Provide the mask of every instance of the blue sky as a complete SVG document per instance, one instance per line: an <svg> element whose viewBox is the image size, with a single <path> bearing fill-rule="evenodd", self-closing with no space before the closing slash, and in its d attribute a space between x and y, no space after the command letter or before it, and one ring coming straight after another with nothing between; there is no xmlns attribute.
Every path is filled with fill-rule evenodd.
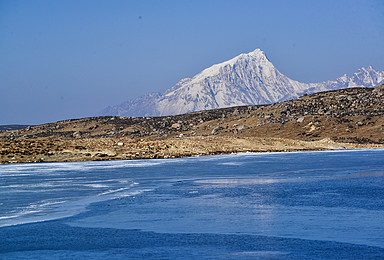
<svg viewBox="0 0 384 260"><path fill-rule="evenodd" d="M283 74L301 82L317 82L335 79L345 73L352 75L359 67L372 65L376 70L384 70L384 0L324 0L320 1L236 0L161 0L127 0L123 1L79 0L0 0L0 124L37 124L73 118L93 116L104 108L153 91L164 91L183 78L192 76L210 66L258 48L262 49L270 60Z"/></svg>

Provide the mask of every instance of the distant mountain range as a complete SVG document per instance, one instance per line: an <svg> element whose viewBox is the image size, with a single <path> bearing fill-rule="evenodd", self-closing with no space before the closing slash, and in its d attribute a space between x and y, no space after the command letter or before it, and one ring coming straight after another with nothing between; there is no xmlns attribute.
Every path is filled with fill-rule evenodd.
<svg viewBox="0 0 384 260"><path fill-rule="evenodd" d="M291 79L279 72L267 58L263 50L257 49L249 53L239 55L228 61L211 66L193 77L180 80L177 84L163 93L150 93L144 96L104 109L100 115L135 116L160 116L181 114L196 111L235 106L265 104L269 104L296 98L305 93L309 94L323 91L357 87L374 87L384 83L384 71L377 71L371 66L361 68L350 77L345 74L333 81L328 81L317 83L302 83Z"/></svg>
<svg viewBox="0 0 384 260"><path fill-rule="evenodd" d="M31 125L0 125L0 131L9 131L16 130L28 127L29 126Z"/></svg>

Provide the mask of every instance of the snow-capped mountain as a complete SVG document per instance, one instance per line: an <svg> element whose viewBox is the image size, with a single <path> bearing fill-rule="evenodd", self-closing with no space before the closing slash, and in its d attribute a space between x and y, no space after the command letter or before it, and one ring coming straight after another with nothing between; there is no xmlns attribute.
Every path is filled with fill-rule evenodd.
<svg viewBox="0 0 384 260"><path fill-rule="evenodd" d="M240 55L228 61L209 67L193 77L183 79L163 94L153 93L128 101L116 106L106 108L101 114L106 115L133 116L152 116L173 115L202 110L244 105L268 104L296 98L305 93L313 93L321 91L355 87L374 87L384 82L384 72L375 71L372 66L366 68L362 67L350 77L344 75L335 80L318 83L302 83L291 79L279 72L259 48L249 53Z"/></svg>

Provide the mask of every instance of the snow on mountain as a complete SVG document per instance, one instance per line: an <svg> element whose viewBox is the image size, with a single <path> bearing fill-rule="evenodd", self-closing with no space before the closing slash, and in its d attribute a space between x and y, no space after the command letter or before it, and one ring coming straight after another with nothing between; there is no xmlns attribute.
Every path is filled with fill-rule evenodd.
<svg viewBox="0 0 384 260"><path fill-rule="evenodd" d="M202 110L244 105L268 104L296 98L305 93L313 93L321 91L355 87L374 87L384 82L384 72L376 71L371 65L367 68L362 67L350 77L344 75L335 80L318 83L302 83L291 79L279 72L259 48L249 53L240 55L228 61L214 65L204 70L192 78L184 78L173 87L167 90L164 94L152 93L136 99L128 101L116 106L106 108L101 114L106 115L133 116L154 116L173 115Z"/></svg>
<svg viewBox="0 0 384 260"><path fill-rule="evenodd" d="M156 100L161 97L161 93L149 93L145 95L132 100L128 100L118 105L112 107L110 106L104 109L101 113L101 115L108 115L129 116L153 116L158 115L158 111L156 109L155 104Z"/></svg>

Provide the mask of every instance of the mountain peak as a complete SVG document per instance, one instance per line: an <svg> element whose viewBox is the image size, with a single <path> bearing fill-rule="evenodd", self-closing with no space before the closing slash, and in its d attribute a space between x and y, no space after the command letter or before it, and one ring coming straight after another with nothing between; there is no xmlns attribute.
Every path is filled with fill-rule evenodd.
<svg viewBox="0 0 384 260"><path fill-rule="evenodd" d="M248 53L246 55L250 56L265 57L266 57L265 53L261 49L257 48L259 49L255 49L255 50Z"/></svg>
<svg viewBox="0 0 384 260"><path fill-rule="evenodd" d="M355 73L364 72L370 72L375 71L376 73L376 71L373 67L372 65L367 66L369 67L364 67L364 66L358 69L359 70Z"/></svg>
<svg viewBox="0 0 384 260"><path fill-rule="evenodd" d="M243 53L227 61L221 63L215 64L207 68L192 78L190 84L201 84L198 82L204 81L208 78L216 77L226 72L233 70L235 65L243 70L250 64L256 65L260 67L264 67L265 69L264 71L270 74L275 69L273 65L267 58L264 52L260 49L256 49L248 53ZM177 84L176 88L172 88L166 92L167 95L177 89L184 84ZM191 79L184 79L179 82L183 81L188 81Z"/></svg>
<svg viewBox="0 0 384 260"><path fill-rule="evenodd" d="M248 53L243 53L239 55L232 59L232 60L245 59L243 58L247 59L264 60L268 60L264 52L260 49L255 49L255 50Z"/></svg>
<svg viewBox="0 0 384 260"><path fill-rule="evenodd" d="M210 66L193 77L183 79L164 93L135 100L115 107L108 111L108 115L124 115L128 116L147 115L157 116L162 115L175 115L195 111L234 106L265 104L283 101L295 98L305 93L312 93L343 88L360 87L374 87L384 82L384 72L376 71L372 66L360 68L351 78L344 74L336 80L317 83L302 83L289 78L277 70L261 49L256 49L248 53L243 53L227 61Z"/></svg>

